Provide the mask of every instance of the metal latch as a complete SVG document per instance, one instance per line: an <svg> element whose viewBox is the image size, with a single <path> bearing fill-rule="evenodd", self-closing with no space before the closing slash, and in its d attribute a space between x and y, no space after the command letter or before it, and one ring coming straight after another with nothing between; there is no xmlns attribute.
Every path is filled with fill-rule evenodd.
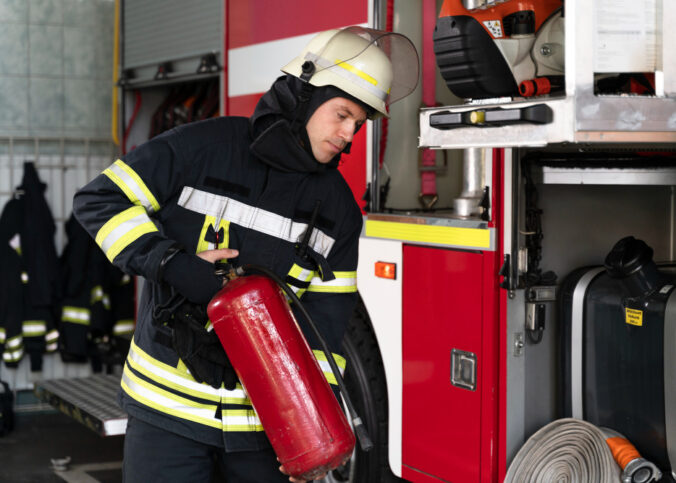
<svg viewBox="0 0 676 483"><path fill-rule="evenodd" d="M469 352L456 349L452 349L451 354L451 382L454 386L473 391L476 390L477 359L476 354Z"/></svg>

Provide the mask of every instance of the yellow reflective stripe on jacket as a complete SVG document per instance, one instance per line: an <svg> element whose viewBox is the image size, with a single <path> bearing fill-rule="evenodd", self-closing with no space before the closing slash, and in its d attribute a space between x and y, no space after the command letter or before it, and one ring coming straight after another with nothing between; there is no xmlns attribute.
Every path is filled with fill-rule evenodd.
<svg viewBox="0 0 676 483"><path fill-rule="evenodd" d="M135 328L135 321L132 319L122 319L114 323L113 329L113 335L119 335L128 334L134 332Z"/></svg>
<svg viewBox="0 0 676 483"><path fill-rule="evenodd" d="M90 303L93 304L103 299L104 293L102 286L98 285L94 286L91 290Z"/></svg>
<svg viewBox="0 0 676 483"><path fill-rule="evenodd" d="M23 343L23 339L22 335L17 335L8 339L5 346L5 351L3 354L3 360L10 363L14 362L18 362L23 356L24 352Z"/></svg>
<svg viewBox="0 0 676 483"><path fill-rule="evenodd" d="M63 306L62 311L61 321L74 323L86 325L90 325L90 310L85 308L69 306Z"/></svg>
<svg viewBox="0 0 676 483"><path fill-rule="evenodd" d="M312 278L316 275L316 272L312 270L306 269L294 263L288 274L288 276L293 278L301 282L305 282L309 283ZM307 288L297 287L292 284L288 283L289 287L294 291L299 298L303 295Z"/></svg>
<svg viewBox="0 0 676 483"><path fill-rule="evenodd" d="M25 320L22 324L22 332L24 337L28 337L43 336L46 334L46 322L43 320Z"/></svg>
<svg viewBox="0 0 676 483"><path fill-rule="evenodd" d="M142 180L134 170L121 160L117 159L113 164L103 171L103 174L110 178L125 194L130 201L136 205L143 206L148 213L153 213L160 210L160 205Z"/></svg>
<svg viewBox="0 0 676 483"><path fill-rule="evenodd" d="M4 327L0 327L0 344L4 344L6 339L6 330Z"/></svg>
<svg viewBox="0 0 676 483"><path fill-rule="evenodd" d="M309 292L338 293L348 293L357 292L356 271L350 271L346 272L334 272L336 279L326 282L317 277L313 278L308 289Z"/></svg>
<svg viewBox="0 0 676 483"><path fill-rule="evenodd" d="M147 406L164 413L225 431L263 431L260 421L252 409L248 410L232 410L226 409L221 411L222 419L215 419L217 404L203 404L162 389L136 376L132 371L125 367L122 377L121 385L124 391L131 397Z"/></svg>
<svg viewBox="0 0 676 483"><path fill-rule="evenodd" d="M319 350L313 350L313 353L317 360L328 382L331 384L337 385L337 381L328 361L323 351ZM332 353L335 362L339 369L342 376L346 367L346 359L338 354Z"/></svg>
<svg viewBox="0 0 676 483"><path fill-rule="evenodd" d="M104 292L102 286L98 285L93 287L91 291L90 304L93 305L98 302L101 302L105 309L110 310L110 300L109 295Z"/></svg>
<svg viewBox="0 0 676 483"><path fill-rule="evenodd" d="M59 334L58 330L52 329L45 335L46 347L46 352L53 352L57 350L58 346L58 340Z"/></svg>
<svg viewBox="0 0 676 483"><path fill-rule="evenodd" d="M147 406L167 414L180 418L217 428L223 427L221 421L215 419L214 415L217 408L217 404L209 405L201 404L179 396L175 394L161 389L138 377L125 367L122 376L121 385L123 389L129 396Z"/></svg>
<svg viewBox="0 0 676 483"><path fill-rule="evenodd" d="M3 354L3 359L6 363L10 363L17 362L21 360L24 354L24 350L23 346L22 346L15 350L11 350L5 349L5 352Z"/></svg>
<svg viewBox="0 0 676 483"><path fill-rule="evenodd" d="M6 345L6 349L9 349L14 350L22 346L23 342L23 338L22 335L17 335L12 337L11 337L7 340Z"/></svg>
<svg viewBox="0 0 676 483"><path fill-rule="evenodd" d="M162 385L191 396L212 401L230 404L251 405L250 401L239 384L234 390L228 390L223 387L216 389L207 384L199 383L187 373L155 359L145 352L132 340L126 363L135 370Z"/></svg>
<svg viewBox="0 0 676 483"><path fill-rule="evenodd" d="M134 206L114 216L103 225L96 235L96 242L104 252L111 263L117 255L125 248L144 234L158 231L157 227L153 224L142 206Z"/></svg>
<svg viewBox="0 0 676 483"><path fill-rule="evenodd" d="M29 280L28 272L22 271L20 276L21 278L22 283L27 284Z"/></svg>
<svg viewBox="0 0 676 483"><path fill-rule="evenodd" d="M223 240L219 240L218 246L211 242L206 241L205 238L208 228L215 225L216 219L214 216L206 215L205 219L199 238L196 249L196 253L200 253L207 250L222 248L227 248L229 241L229 220L221 219L217 232L222 228L224 232Z"/></svg>

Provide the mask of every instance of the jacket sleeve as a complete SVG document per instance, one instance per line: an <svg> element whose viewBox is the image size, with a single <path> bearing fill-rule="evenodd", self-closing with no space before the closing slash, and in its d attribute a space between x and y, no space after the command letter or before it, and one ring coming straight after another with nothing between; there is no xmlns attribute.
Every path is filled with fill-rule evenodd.
<svg viewBox="0 0 676 483"><path fill-rule="evenodd" d="M342 372L347 364L342 356L342 341L347 325L358 300L356 277L358 257L358 246L362 225L361 213L353 213L352 217L347 217L347 225L326 259L335 276L333 280L323 281L319 273L314 273L306 290L302 295L301 301L327 342L337 364ZM337 384L314 333L310 330L298 309L294 307L294 312L303 330L305 336L328 380L333 385Z"/></svg>
<svg viewBox="0 0 676 483"><path fill-rule="evenodd" d="M161 282L160 264L165 254L176 242L166 237L158 220L158 216L172 198L177 197L185 184L190 182L194 165L183 154L180 131L174 129L145 143L121 159L117 160L75 195L73 211L77 219L95 240L110 262L126 273L142 276L153 282ZM213 266L193 254L181 253L180 257L176 256L168 266L174 265L190 272L192 276L173 277L177 290L192 299L188 293L195 286L218 286L218 280L213 274Z"/></svg>
<svg viewBox="0 0 676 483"><path fill-rule="evenodd" d="M0 348L2 348L2 358L7 367L16 367L24 355L23 328L22 329L23 317L24 284L22 282L22 270L18 254L8 246L3 246L1 250L3 273L2 295L0 295Z"/></svg>

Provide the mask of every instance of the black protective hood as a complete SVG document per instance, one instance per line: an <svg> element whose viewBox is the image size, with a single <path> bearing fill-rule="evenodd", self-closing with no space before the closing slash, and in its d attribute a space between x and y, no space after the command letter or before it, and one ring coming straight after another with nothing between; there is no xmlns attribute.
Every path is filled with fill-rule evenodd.
<svg viewBox="0 0 676 483"><path fill-rule="evenodd" d="M316 87L305 84L299 79L289 74L278 78L269 90L260 99L250 120L251 133L253 141L250 148L255 155L268 165L287 172L318 172L337 167L341 153L337 154L329 163L323 164L314 159L305 126L317 107L332 97L340 97L353 98L334 86ZM299 100L304 87L309 98L306 106L302 106ZM349 153L351 142L342 152Z"/></svg>

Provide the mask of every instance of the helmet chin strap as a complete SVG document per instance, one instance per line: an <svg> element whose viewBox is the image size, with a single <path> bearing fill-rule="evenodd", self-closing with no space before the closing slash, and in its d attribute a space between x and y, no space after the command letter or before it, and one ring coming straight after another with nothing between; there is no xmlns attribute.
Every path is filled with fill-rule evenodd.
<svg viewBox="0 0 676 483"><path fill-rule="evenodd" d="M298 95L298 102L299 102L294 119L291 125L292 132L293 132L300 136L300 130L302 129L306 119L308 107L308 103L311 97L314 87L309 82L316 70L315 64L309 61L305 61L302 66L302 73L300 77L303 83L300 93Z"/></svg>

